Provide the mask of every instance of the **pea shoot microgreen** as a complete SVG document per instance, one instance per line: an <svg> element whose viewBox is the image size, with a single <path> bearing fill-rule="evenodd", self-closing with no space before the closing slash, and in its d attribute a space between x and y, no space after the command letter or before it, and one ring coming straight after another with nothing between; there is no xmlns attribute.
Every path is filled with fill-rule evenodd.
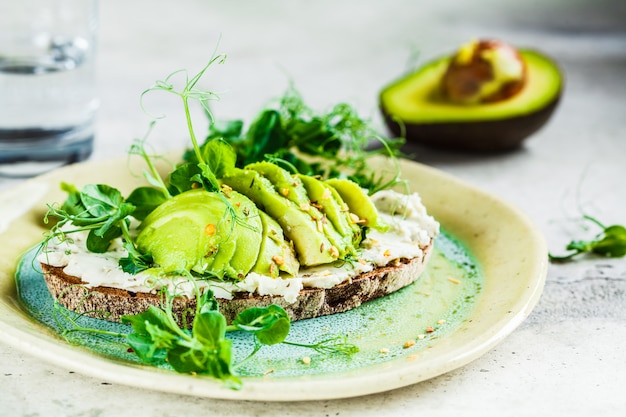
<svg viewBox="0 0 626 417"><path fill-rule="evenodd" d="M275 162L291 171L307 175L316 175L323 178L348 177L356 182L372 194L382 189L390 188L402 182L396 157L401 154L402 139L387 139L378 134L367 121L361 118L353 107L345 103L337 104L326 114L317 114L310 108L306 106L302 98L294 88L290 87L283 97L279 99L277 105L263 110L245 131L242 120L220 121L211 124L204 146L217 138L223 139L235 149L237 157L237 166L241 167L254 162L268 160ZM378 155L390 156L394 167L393 171L383 173L374 171L369 164L370 158ZM197 161L197 153L190 151L185 156L187 161Z"/></svg>
<svg viewBox="0 0 626 417"><path fill-rule="evenodd" d="M84 231L88 232L86 244L88 250L95 253L105 253L113 240L122 237L124 241L124 247L128 253L127 257L123 258L124 262L132 264L134 269L145 270L151 262L149 255L140 253L135 246L130 231L130 217L139 207L145 211L145 206L133 204L125 200L119 190L104 184L87 184L80 190L70 184L62 183L61 188L69 194L66 200L60 207L54 204L48 205L48 211L44 218L45 224L49 222L51 217L55 217L59 220L53 225L42 245L44 249L49 242L55 239L61 242L67 239L69 234ZM154 204L152 201L145 204Z"/></svg>
<svg viewBox="0 0 626 417"><path fill-rule="evenodd" d="M176 71L170 74L163 80L157 81L154 85L143 92L141 96L141 102L144 109L143 100L146 94L155 91L159 91L171 93L178 96L182 99L187 127L195 156L194 167L200 171L193 174L208 191L219 191L220 186L217 177L209 164L210 161L206 159L201 150L195 132L191 116L190 105L190 100L197 101L204 109L209 118L213 121L213 117L208 104L210 101L220 99L216 93L196 88L197 84L211 66L216 63L223 63L227 57L224 54L219 55L214 55L204 67L196 74L190 78L186 70L182 70ZM172 79L179 74L185 74L185 83L183 89L177 90Z"/></svg>
<svg viewBox="0 0 626 417"><path fill-rule="evenodd" d="M314 344L303 344L286 340L290 330L290 320L285 310L276 305L249 308L240 312L229 326L219 310L219 304L210 290L197 295L196 311L190 328L180 323L173 311L173 297L166 294L163 308L151 306L141 314L121 316L122 323L130 325L133 331L127 333L120 333L87 327L80 324L81 314L71 314L56 302L55 307L57 327L62 328L62 335L72 341L71 337L77 333L86 333L105 337L120 338L126 343L143 363L155 365L162 365L166 364L177 372L211 376L225 383L229 388L238 389L243 385L237 371L263 347L282 343L289 345L312 349L323 355L332 355L337 354L350 355L358 352L358 347L348 342L346 336L337 336L326 339ZM250 336L254 348L251 353L239 362L235 362L232 342L227 335L232 332L242 332Z"/></svg>
<svg viewBox="0 0 626 417"><path fill-rule="evenodd" d="M626 256L626 227L619 225L606 226L593 217L584 214L583 218L598 226L602 230L592 240L573 240L567 244L565 249L571 253L560 256L549 254L550 261L561 262L568 261L579 255L588 253L606 257L611 257L618 258Z"/></svg>

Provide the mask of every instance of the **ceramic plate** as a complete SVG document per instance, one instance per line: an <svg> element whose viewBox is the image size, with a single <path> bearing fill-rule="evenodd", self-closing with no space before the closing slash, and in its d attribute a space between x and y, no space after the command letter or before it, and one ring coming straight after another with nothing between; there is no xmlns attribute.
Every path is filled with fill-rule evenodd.
<svg viewBox="0 0 626 417"><path fill-rule="evenodd" d="M423 277L413 286L344 314L294 323L289 337L309 339L339 333L346 334L362 350L352 358L311 355L311 362L300 360L308 353L286 348L268 348L245 373L242 389L233 390L209 378L177 374L170 370L142 365L129 358L67 343L42 321L36 319L18 295L15 278L21 257L40 240L45 230L42 220L47 203L63 201L65 195L58 189L61 180L79 185L92 182L112 184L126 193L142 183L139 167L129 166L127 159L73 165L27 181L0 194L0 332L3 340L26 352L75 371L120 384L182 394L217 398L274 401L290 401L352 397L399 388L437 376L466 364L490 350L526 318L540 296L546 276L547 252L542 236L524 214L500 200L437 170L409 161L402 161L403 176L409 179L411 190L419 192L430 213L439 220L444 231L432 261ZM39 276L31 271L27 274L36 286ZM21 266L31 266L27 256Z"/></svg>

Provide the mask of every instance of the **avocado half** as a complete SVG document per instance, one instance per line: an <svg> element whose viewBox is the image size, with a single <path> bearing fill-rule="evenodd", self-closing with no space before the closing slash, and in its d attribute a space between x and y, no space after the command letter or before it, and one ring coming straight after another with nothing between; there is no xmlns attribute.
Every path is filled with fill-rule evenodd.
<svg viewBox="0 0 626 417"><path fill-rule="evenodd" d="M388 85L380 92L379 103L385 122L392 133L398 136L403 135L407 140L429 146L454 150L487 151L507 150L520 146L523 140L538 130L548 121L559 102L563 86L563 75L556 63L546 56L536 51L519 49L519 51L527 66L527 82L523 89L513 97L498 102L467 105L453 103L445 100L440 91L440 83L451 58L450 56L437 59Z"/></svg>

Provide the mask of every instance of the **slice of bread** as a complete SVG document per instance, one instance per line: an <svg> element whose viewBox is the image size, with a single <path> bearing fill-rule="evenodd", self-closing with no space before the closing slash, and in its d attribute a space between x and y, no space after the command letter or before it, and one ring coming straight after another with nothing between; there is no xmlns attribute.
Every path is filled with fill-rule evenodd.
<svg viewBox="0 0 626 417"><path fill-rule="evenodd" d="M285 309L292 321L339 313L358 307L363 303L392 293L416 281L423 271L432 252L433 244L432 239L430 243L423 251L423 256L410 259L397 260L388 265L357 276L331 288L303 288L294 303L289 303L281 296L239 292L234 294L232 299L217 299L220 305L220 310L230 323L240 311L250 307L263 307L274 303ZM42 263L42 268L47 286L55 299L69 310L112 321L120 321L121 316L143 313L150 305L161 306L164 301L162 296L158 294L135 292L109 287L86 288L80 278L66 274L61 267L57 267ZM173 300L173 312L184 323L192 323L196 302L195 298L178 297Z"/></svg>

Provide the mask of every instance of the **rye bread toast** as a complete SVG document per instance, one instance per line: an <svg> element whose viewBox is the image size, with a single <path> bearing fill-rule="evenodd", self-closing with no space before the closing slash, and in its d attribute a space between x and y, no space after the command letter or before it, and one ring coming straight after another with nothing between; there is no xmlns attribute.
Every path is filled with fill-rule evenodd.
<svg viewBox="0 0 626 417"><path fill-rule="evenodd" d="M232 299L217 299L220 305L220 310L228 322L232 321L239 312L250 307L263 307L274 303L285 309L292 321L339 313L355 308L366 302L394 292L416 281L421 274L432 252L433 244L431 239L431 244L423 249L423 256L410 259L399 259L386 266L379 267L369 272L363 273L331 288L303 288L294 303L289 303L281 295L260 295L255 293L241 292L234 293ZM150 293L135 292L109 287L100 287L87 288L80 278L66 274L62 268L41 263L46 283L52 295L62 305L70 310L87 315L112 321L120 321L121 316L143 313L150 305L160 306L164 301L162 295ZM187 323L192 323L196 304L195 298L176 297L173 302L173 313Z"/></svg>

